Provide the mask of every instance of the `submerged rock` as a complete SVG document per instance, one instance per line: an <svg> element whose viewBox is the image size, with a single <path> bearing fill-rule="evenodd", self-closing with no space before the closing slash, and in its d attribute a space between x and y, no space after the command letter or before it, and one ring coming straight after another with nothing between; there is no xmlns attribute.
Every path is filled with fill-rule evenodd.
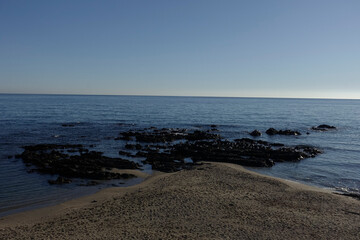
<svg viewBox="0 0 360 240"><path fill-rule="evenodd" d="M68 178L65 178L60 176L55 180L48 180L48 183L52 185L55 184L67 184L72 182L72 180Z"/></svg>
<svg viewBox="0 0 360 240"><path fill-rule="evenodd" d="M101 152L90 151L86 149L83 149L83 145L66 145L44 144L40 144L38 145L28 146L22 147L25 149L21 156L25 164L30 164L37 167L31 170L41 173L52 174L57 174L61 177L72 178L80 178L100 180L104 180L126 178L133 177L128 174L120 174L105 170L108 169L116 168L121 169L138 169L140 165L131 161L119 158L112 158L103 156ZM67 154L60 151L65 149L72 154ZM78 154L76 154L74 148L77 150ZM51 183L56 184L56 181Z"/></svg>
<svg viewBox="0 0 360 240"><path fill-rule="evenodd" d="M262 135L260 131L259 130L255 130L251 132L250 135L255 137L260 136Z"/></svg>
<svg viewBox="0 0 360 240"><path fill-rule="evenodd" d="M200 161L212 161L233 163L246 166L263 167L272 167L276 162L295 161L299 161L303 159L313 157L322 152L310 146L301 146L287 147L280 143L271 143L264 141L246 138L238 139L231 141L222 139L219 134L214 134L209 131L201 131L199 130L191 131L183 129L164 129L149 131L149 129L134 131L129 131L121 134L124 136L131 136L135 138L137 142L149 142L160 143L156 145L148 145L142 148L138 147L139 150L134 157L144 157L143 163L151 165L153 169L166 172L173 172L178 170L191 168L192 166ZM277 130L271 127L267 132L268 134L295 135L300 135L300 132L289 130ZM126 148L134 150L137 144L126 144ZM254 130L250 135L257 136L261 135L260 131ZM131 154L121 151L118 153L131 157ZM174 145L173 140L182 140ZM191 161L185 160L186 159L191 159Z"/></svg>
<svg viewBox="0 0 360 240"><path fill-rule="evenodd" d="M327 124L323 124L316 127L313 127L311 128L312 130L321 131L335 130L336 128L335 126L325 125Z"/></svg>
<svg viewBox="0 0 360 240"><path fill-rule="evenodd" d="M274 135L279 133L278 132L277 130L273 128L269 128L266 132L266 134L270 135Z"/></svg>
<svg viewBox="0 0 360 240"><path fill-rule="evenodd" d="M74 124L62 124L62 127L74 127L76 125Z"/></svg>
<svg viewBox="0 0 360 240"><path fill-rule="evenodd" d="M169 151L160 153L155 151L142 152L147 159L143 163L151 164L153 169L168 172L176 171L180 169L189 167L189 163L185 163L184 159L191 158L194 163L201 161L209 161L233 163L245 166L264 167L272 167L276 162L295 161L299 161L306 158L313 157L322 152L315 148L308 146L304 146L286 147L282 144L275 144L264 141L258 141L247 138L233 140L231 141L218 139L211 141L205 141L186 142L173 145Z"/></svg>
<svg viewBox="0 0 360 240"><path fill-rule="evenodd" d="M286 146L280 143L274 143L246 138L231 140L224 140L219 134L215 134L208 130L204 131L173 128L156 129L156 127L122 132L120 138L127 141L133 141L122 146L130 151L120 150L118 154L133 158L143 158L143 163L152 165L152 169L167 172L174 172L183 169L188 169L202 161L211 161L233 163L245 166L262 167L272 167L276 162L299 161L303 159L313 157L322 152L318 149L310 146L299 145L295 146ZM25 163L36 167L33 171L50 174L57 174L64 178L82 178L96 180L102 180L134 177L130 174L122 174L111 172L112 168L125 169L136 169L140 167L137 163L121 158L112 158L104 156L102 152L90 151L82 145L70 145L41 144L30 146L25 146L21 157ZM278 130L271 128L265 132L270 135L278 134L285 135L300 135L298 131L286 130ZM261 131L255 130L249 134L253 136L261 136ZM131 151L137 150L136 154Z"/></svg>
<svg viewBox="0 0 360 240"><path fill-rule="evenodd" d="M291 130L277 130L273 128L270 128L265 132L269 135L292 135L294 136L301 135L301 133L297 131Z"/></svg>

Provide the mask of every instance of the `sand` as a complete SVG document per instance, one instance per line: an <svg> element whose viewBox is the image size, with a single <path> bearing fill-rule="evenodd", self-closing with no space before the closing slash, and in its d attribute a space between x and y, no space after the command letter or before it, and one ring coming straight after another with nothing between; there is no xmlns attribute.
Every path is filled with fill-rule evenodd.
<svg viewBox="0 0 360 240"><path fill-rule="evenodd" d="M360 201L352 198L338 195L320 189L257 174L246 170L240 166L230 164L207 163L192 170L185 170L170 174L159 174L147 178L143 183L131 187L106 189L96 194L67 202L56 206L25 212L0 219L0 239L360 239Z"/></svg>

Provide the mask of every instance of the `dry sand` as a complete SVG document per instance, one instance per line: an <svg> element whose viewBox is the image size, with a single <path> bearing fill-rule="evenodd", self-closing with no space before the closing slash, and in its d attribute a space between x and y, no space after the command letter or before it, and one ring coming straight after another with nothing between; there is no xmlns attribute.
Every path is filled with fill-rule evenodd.
<svg viewBox="0 0 360 240"><path fill-rule="evenodd" d="M140 185L124 188L113 188L104 190L96 194L67 202L56 206L13 215L0 220L0 239L360 239L360 201L348 197L336 195L320 189L260 175L246 170L239 166L230 164L207 163L192 170L186 170L171 174L162 174L150 177Z"/></svg>

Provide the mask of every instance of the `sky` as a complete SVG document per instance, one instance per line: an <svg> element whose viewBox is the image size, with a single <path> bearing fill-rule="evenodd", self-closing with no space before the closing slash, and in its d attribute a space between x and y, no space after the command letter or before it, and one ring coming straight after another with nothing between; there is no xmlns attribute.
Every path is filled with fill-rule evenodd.
<svg viewBox="0 0 360 240"><path fill-rule="evenodd" d="M101 1L85 0L23 1L19 0L0 0L0 93L82 94L141 95L254 97L345 98L360 99L360 1L356 0L221 0L108 0Z"/></svg>

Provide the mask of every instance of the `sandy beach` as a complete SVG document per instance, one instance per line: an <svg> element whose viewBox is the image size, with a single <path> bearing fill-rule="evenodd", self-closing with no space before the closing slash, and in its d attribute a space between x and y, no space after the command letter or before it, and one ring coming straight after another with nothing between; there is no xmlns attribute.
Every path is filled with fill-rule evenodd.
<svg viewBox="0 0 360 240"><path fill-rule="evenodd" d="M17 214L0 219L0 239L360 239L360 201L347 197L338 195L319 189L288 181L260 175L249 171L237 165L218 163L205 163L193 169L169 174L159 173L147 178L143 183L130 187L105 189L96 194L73 200L59 205Z"/></svg>

